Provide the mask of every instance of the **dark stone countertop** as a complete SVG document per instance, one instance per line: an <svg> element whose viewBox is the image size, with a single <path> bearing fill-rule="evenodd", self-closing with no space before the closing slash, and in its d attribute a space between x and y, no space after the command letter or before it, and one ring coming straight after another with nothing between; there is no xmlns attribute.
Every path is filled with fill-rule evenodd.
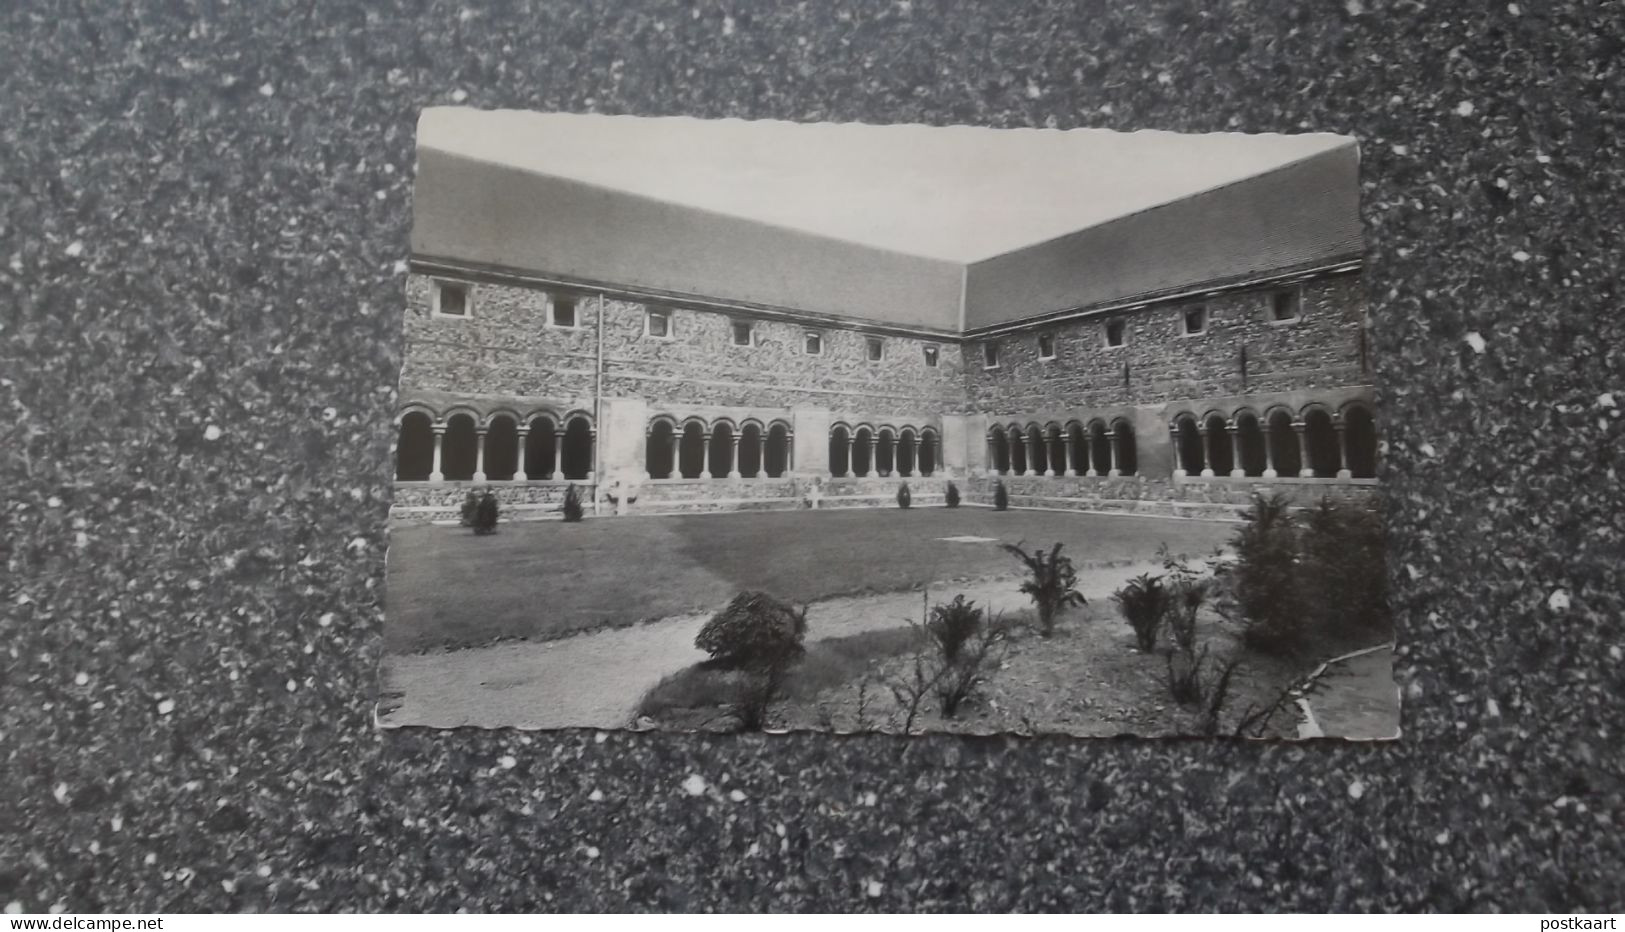
<svg viewBox="0 0 1625 932"><path fill-rule="evenodd" d="M0 524L0 907L28 910L1019 909L1620 909L1625 897L1624 483L1625 328L1619 311L1625 167L1617 4L1256 3L1209 15L1186 3L863 4L563 3L21 3L0 12ZM421 106L465 100L472 105L793 119L1352 133L1361 139L1372 304L1407 701L1403 741L1373 746L1180 742L378 732L372 726L415 116Z"/></svg>

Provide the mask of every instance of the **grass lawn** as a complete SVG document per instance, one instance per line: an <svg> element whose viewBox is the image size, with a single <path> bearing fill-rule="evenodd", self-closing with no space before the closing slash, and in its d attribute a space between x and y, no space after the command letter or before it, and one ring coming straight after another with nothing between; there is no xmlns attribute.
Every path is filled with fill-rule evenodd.
<svg viewBox="0 0 1625 932"><path fill-rule="evenodd" d="M1148 517L1014 510L921 508L800 511L607 518L572 524L553 522L503 524L496 535L476 536L464 528L420 526L392 530L387 565L386 648L395 652L478 645L501 639L548 639L599 627L620 626L684 613L714 610L742 589L760 589L799 603L845 594L898 591L939 582L1016 574L1019 566L993 542L948 542L939 537L972 536L1048 547L1060 540L1077 564L1150 560L1163 541L1175 552L1200 557L1226 542L1237 527L1233 524Z"/></svg>

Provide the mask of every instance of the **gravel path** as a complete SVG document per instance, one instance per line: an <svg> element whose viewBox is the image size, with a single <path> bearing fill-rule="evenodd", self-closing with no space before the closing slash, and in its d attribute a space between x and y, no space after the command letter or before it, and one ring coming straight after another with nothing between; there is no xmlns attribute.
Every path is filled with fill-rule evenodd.
<svg viewBox="0 0 1625 932"><path fill-rule="evenodd" d="M563 728L569 727L624 728L640 695L661 678L707 657L693 646L695 637L711 612L676 616L652 623L544 642L508 641L483 648L385 657L383 665L383 693L400 697L380 706L380 723L384 726ZM836 598L814 603L809 610L809 631L815 640L898 626L921 617L923 595L915 590L887 594ZM1018 590L1019 578L1006 577L943 585L932 593L933 602L961 593L996 612L1021 610L1031 603ZM1091 602L1104 601L1128 578L1160 567L1147 562L1079 570L1079 588Z"/></svg>

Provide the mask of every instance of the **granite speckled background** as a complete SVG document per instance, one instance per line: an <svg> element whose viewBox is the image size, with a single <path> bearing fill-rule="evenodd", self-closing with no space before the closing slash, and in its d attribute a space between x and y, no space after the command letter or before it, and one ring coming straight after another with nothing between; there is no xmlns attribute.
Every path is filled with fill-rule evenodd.
<svg viewBox="0 0 1625 932"><path fill-rule="evenodd" d="M542 3L18 2L0 9L0 549L0 905L9 910L890 909L1607 909L1625 904L1624 580L1625 338L1619 283L1625 168L1619 4L1261 3L969 4ZM1364 186L1401 632L1406 739L1380 747L1179 742L376 732L370 718L377 660L415 112L465 97L473 105L713 116L1206 130L1333 130L1364 140Z"/></svg>

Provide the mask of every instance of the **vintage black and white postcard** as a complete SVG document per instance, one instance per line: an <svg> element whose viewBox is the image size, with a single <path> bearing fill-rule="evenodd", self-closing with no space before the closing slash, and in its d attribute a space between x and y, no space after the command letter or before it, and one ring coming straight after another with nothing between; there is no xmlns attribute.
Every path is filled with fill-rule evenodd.
<svg viewBox="0 0 1625 932"><path fill-rule="evenodd" d="M433 108L419 122L388 578L381 723L437 726L1388 738L1399 733L1380 503L1379 433L1363 293L1357 140L1336 134L1204 134L711 120Z"/></svg>

